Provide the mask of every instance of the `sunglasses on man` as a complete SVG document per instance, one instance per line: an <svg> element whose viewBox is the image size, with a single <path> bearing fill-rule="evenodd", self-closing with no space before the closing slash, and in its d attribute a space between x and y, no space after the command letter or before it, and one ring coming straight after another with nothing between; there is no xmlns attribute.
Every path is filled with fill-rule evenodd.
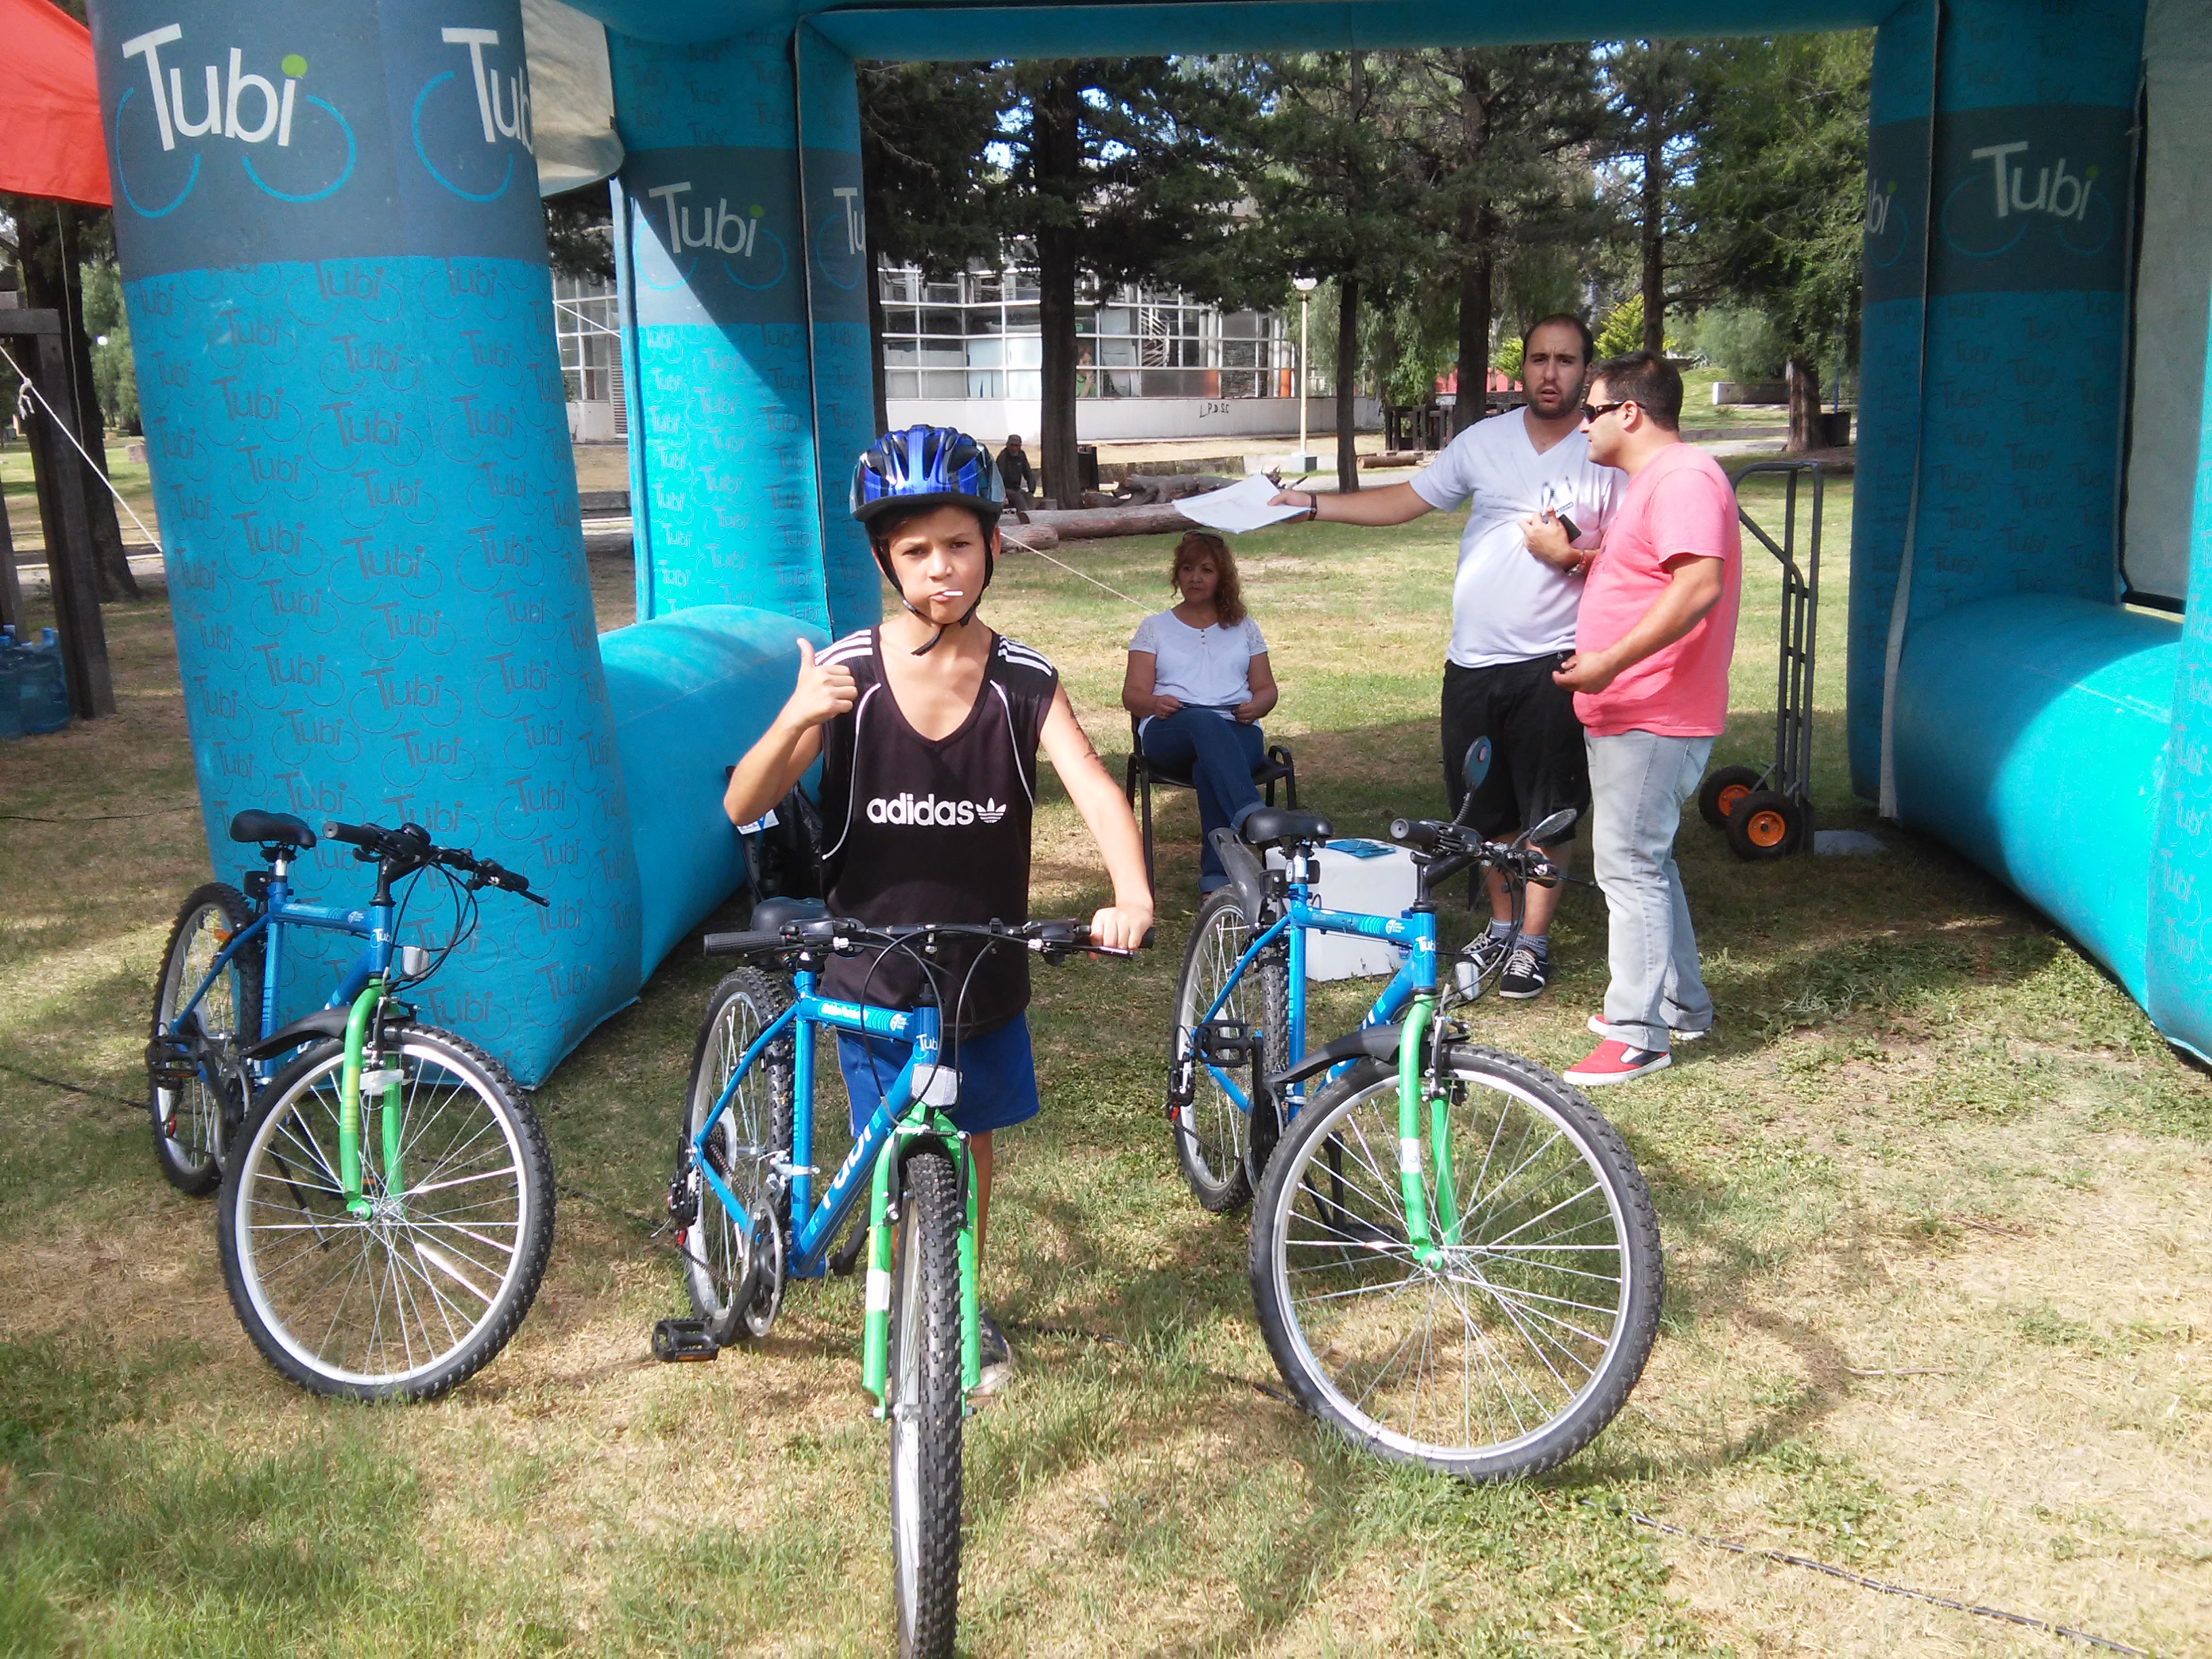
<svg viewBox="0 0 2212 1659"><path fill-rule="evenodd" d="M1580 405L1580 418L1583 424L1589 425L1607 415L1628 406L1637 400L1628 399L1596 405L1585 403Z"/></svg>

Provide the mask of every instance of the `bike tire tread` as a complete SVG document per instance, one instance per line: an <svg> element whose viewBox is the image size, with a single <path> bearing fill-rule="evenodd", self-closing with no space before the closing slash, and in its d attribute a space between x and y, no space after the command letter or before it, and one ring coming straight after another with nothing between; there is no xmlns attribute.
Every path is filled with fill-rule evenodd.
<svg viewBox="0 0 2212 1659"><path fill-rule="evenodd" d="M1480 1449L1460 1455L1413 1455L1361 1433L1340 1417L1325 1392L1298 1360L1289 1316L1273 1295L1273 1231L1283 1187L1307 1144L1318 1138L1340 1099L1395 1077L1395 1069L1377 1060L1362 1060L1308 1103L1286 1134L1255 1212L1248 1262L1259 1324L1279 1371L1304 1410L1384 1461L1413 1463L1478 1483L1522 1478L1547 1472L1585 1448L1614 1418L1640 1377L1655 1341L1663 1299L1663 1260L1655 1206L1635 1161L1618 1132L1583 1094L1546 1069L1520 1056L1485 1045L1450 1044L1443 1051L1447 1070L1492 1071L1547 1099L1571 1120L1607 1168L1607 1182L1620 1196L1631 1259L1638 1272L1622 1340L1601 1387L1531 1446L1507 1460Z"/></svg>
<svg viewBox="0 0 2212 1659"><path fill-rule="evenodd" d="M514 1117L527 1179L536 1189L535 1224L522 1251L522 1269L514 1294L496 1318L453 1352L435 1370L410 1382L340 1382L300 1362L263 1329L246 1287L234 1226L242 1162L226 1168L217 1218L222 1271L233 1307L258 1351L287 1380L313 1394L369 1401L425 1401L441 1397L479 1370L503 1350L532 1307L551 1253L556 1231L556 1194L550 1154L543 1128L530 1101L501 1063L479 1047L443 1028L410 1024L386 1027L394 1041L424 1040L445 1046L480 1070ZM305 1049L270 1085L240 1133L238 1146L251 1147L264 1120L283 1105L300 1081L344 1046L333 1038L317 1042Z"/></svg>
<svg viewBox="0 0 2212 1659"><path fill-rule="evenodd" d="M158 1035L162 1022L170 970L188 921L210 903L221 907L238 928L249 925L254 914L251 903L239 889L227 883L205 883L192 890L179 907L161 957L153 1007L147 1027L149 1041ZM158 1090L149 1078L147 1103L157 1164L169 1184L190 1196L204 1197L216 1194L222 1181L222 1154L220 1147L204 1170L181 1164L170 1150L173 1143L163 1131ZM258 941L233 958L239 969L238 1023L240 1035L259 1035L262 947Z"/></svg>
<svg viewBox="0 0 2212 1659"><path fill-rule="evenodd" d="M923 1555L915 1575L916 1593L911 1627L901 1632L901 1659L950 1659L955 1650L962 1522L962 1449L964 1398L961 1372L961 1316L957 1239L962 1224L957 1176L951 1160L942 1153L928 1150L908 1158L904 1169L904 1203L915 1208L913 1239L918 1247L914 1281L923 1298L922 1422L917 1462ZM893 1328L898 1328L898 1310L893 1308Z"/></svg>

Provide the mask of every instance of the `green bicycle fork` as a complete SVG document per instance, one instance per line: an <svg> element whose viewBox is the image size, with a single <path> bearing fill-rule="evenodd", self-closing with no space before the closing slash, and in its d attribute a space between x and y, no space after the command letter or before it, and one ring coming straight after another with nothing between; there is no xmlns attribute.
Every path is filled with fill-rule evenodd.
<svg viewBox="0 0 2212 1659"><path fill-rule="evenodd" d="M1406 1208L1408 1241L1416 1261L1425 1269L1435 1267L1443 1253L1430 1228L1428 1198L1423 1188L1421 1156L1422 1060L1437 1006L1432 994L1415 996L1402 1028L1399 1054L1400 1180ZM1443 1223L1442 1247L1448 1248L1459 1243L1459 1217L1449 1141L1449 1102L1440 1090L1428 1098L1431 1152L1436 1167L1435 1195L1437 1212Z"/></svg>
<svg viewBox="0 0 2212 1659"><path fill-rule="evenodd" d="M382 979L372 979L352 1003L349 1013L341 1076L338 1157L341 1187L349 1214L363 1219L374 1212L364 1189L362 1139L362 1057L367 1032L385 995ZM388 1068L390 1075L383 1088L380 1110L385 1190L388 1194L402 1188L400 1091L395 1068Z"/></svg>
<svg viewBox="0 0 2212 1659"><path fill-rule="evenodd" d="M862 1382L884 1410L888 1408L889 1328L891 1302L892 1231L889 1215L890 1185L903 1140L917 1135L932 1135L954 1148L961 1187L966 1196L965 1212L957 1242L960 1293L962 1376L963 1391L975 1389L980 1382L980 1316L976 1248L977 1193L965 1139L943 1115L932 1110L926 1120L905 1121L895 1127L872 1170Z"/></svg>

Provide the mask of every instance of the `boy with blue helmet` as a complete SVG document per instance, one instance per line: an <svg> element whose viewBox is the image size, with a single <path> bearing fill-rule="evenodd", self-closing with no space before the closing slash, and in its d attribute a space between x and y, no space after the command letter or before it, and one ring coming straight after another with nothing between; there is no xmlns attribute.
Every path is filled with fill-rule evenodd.
<svg viewBox="0 0 2212 1659"><path fill-rule="evenodd" d="M724 804L733 823L752 822L777 801L821 757L825 891L831 912L876 925L1026 920L1038 748L1042 747L1097 843L1115 895L1091 921L1094 942L1126 950L1140 944L1153 919L1139 836L1121 792L1083 734L1054 667L1040 653L992 631L976 615L994 567L1002 495L988 449L952 428L919 427L884 434L855 465L850 502L903 610L817 653L801 641L797 685L775 721L734 770ZM945 944L935 961L949 1059L961 1077L952 1121L967 1133L976 1174L979 1253L987 1222L994 1131L1027 1120L1039 1110L1025 1011L1030 994L1025 952ZM909 1003L922 988L921 966L903 951L832 957L823 975L823 995L893 1006ZM906 1060L900 1045L840 1035L840 1056L857 1133ZM986 1316L985 1389L1002 1382L1011 1361L1003 1337Z"/></svg>

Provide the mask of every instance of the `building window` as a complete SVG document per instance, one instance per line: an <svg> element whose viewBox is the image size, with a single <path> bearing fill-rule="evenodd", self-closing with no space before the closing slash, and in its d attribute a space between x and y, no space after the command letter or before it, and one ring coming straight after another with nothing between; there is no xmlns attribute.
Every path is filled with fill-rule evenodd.
<svg viewBox="0 0 2212 1659"><path fill-rule="evenodd" d="M1295 340L1281 317L1256 312L1225 313L1170 289L1125 284L1104 290L1085 279L1077 294L1078 397L1095 398L1162 398L1218 399L1290 396L1295 377ZM928 281L912 266L881 272L886 396L891 398L1034 399L1041 395L1041 322L1035 270L1013 265Z"/></svg>
<svg viewBox="0 0 2212 1659"><path fill-rule="evenodd" d="M614 288L596 279L580 279L556 274L553 278L556 335L573 434L587 439L611 439L627 435L626 402L623 394L617 298Z"/></svg>

